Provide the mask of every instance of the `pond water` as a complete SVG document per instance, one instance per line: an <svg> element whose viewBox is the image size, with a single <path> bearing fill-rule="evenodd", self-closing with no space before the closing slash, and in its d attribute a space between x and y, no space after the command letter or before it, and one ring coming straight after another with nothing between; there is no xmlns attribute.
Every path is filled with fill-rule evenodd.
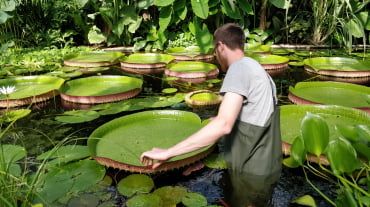
<svg viewBox="0 0 370 207"><path fill-rule="evenodd" d="M57 142L68 136L73 140L67 144L86 144L86 139L94 129L112 119L128 114L128 112L112 115L105 116L91 122L80 124L63 124L54 120L55 115L63 113L65 109L73 106L64 104L63 106L59 97L49 102L33 106L33 112L28 116L17 121L16 125L7 134L4 141L8 143L16 144L26 147L29 156L28 160L32 161L34 156L38 155L54 146ZM177 169L169 172L152 175L156 186L159 187L169 185L178 185L187 187L190 191L199 192L207 198L209 204L220 204L226 193L224 189L228 182L225 170L212 169L205 167L187 176L182 175L184 169ZM299 169L291 169L284 167L279 181L273 192L273 206L295 206L290 202L300 196L307 194L313 195L319 207L329 206L310 186L306 181L303 172ZM304 72L302 67L290 68L282 75L273 78L277 86L280 105L291 104L287 98L288 88L299 81L310 79L318 79ZM144 85L144 90L140 96L149 96L160 93L161 89L168 86L158 77L146 77ZM126 198L120 195L114 185L106 188L108 193L107 205L120 206L125 206ZM310 179L316 186L330 197L335 197L334 186L313 175L309 175ZM106 173L111 176L116 182L131 173L109 169ZM216 110L204 110L202 111L193 111L199 114L203 118L208 118L216 114ZM179 104L171 108L192 111L192 109L183 104ZM119 74L118 70L114 70L106 72L112 74ZM218 90L215 86L214 90Z"/></svg>

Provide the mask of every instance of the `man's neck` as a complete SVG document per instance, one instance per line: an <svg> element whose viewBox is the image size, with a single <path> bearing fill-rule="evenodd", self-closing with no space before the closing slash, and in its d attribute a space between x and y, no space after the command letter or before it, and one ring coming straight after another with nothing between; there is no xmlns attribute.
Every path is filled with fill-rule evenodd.
<svg viewBox="0 0 370 207"><path fill-rule="evenodd" d="M244 57L245 57L244 52L244 51L237 49L235 50L229 50L229 54L227 60L228 66L229 66L233 63L240 60Z"/></svg>

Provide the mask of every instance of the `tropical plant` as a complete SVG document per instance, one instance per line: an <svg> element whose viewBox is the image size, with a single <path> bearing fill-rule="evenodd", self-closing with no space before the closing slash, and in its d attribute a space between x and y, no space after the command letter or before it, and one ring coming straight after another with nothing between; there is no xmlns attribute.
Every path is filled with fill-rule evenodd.
<svg viewBox="0 0 370 207"><path fill-rule="evenodd" d="M369 185L370 181L369 175L370 169L369 163L370 153L369 145L370 141L370 127L367 125L360 125L348 126L336 125L336 129L339 133L339 137L332 138L329 142L329 131L328 124L320 115L316 114L308 113L303 119L301 123L301 134L294 141L291 147L291 156L283 161L289 167L296 167L301 166L305 174L307 182L327 201L334 206L365 206L369 205L369 199L370 193L365 190L364 186ZM320 177L333 182L338 186L337 198L333 201L312 184L308 178L306 170L307 170ZM318 161L318 167L313 166L308 162L304 162L308 154L314 155ZM330 163L330 168L322 165L320 156L324 155L327 157Z"/></svg>

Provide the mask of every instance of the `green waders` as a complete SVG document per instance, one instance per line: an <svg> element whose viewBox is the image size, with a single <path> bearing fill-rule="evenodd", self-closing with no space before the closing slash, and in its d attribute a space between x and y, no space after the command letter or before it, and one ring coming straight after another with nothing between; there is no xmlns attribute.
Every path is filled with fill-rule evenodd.
<svg viewBox="0 0 370 207"><path fill-rule="evenodd" d="M223 139L225 158L228 164L230 180L232 185L232 189L226 193L229 201L232 207L259 206L267 206L271 205L271 194L274 186L277 182L280 176L282 165L282 154L280 128L280 111L278 106L275 106L274 111L264 127L254 125L238 121L236 122L232 131L228 136Z"/></svg>

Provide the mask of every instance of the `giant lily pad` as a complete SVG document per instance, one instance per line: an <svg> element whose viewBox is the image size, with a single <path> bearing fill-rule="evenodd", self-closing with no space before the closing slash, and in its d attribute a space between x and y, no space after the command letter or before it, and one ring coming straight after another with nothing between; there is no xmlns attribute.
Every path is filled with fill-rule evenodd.
<svg viewBox="0 0 370 207"><path fill-rule="evenodd" d="M57 91L63 83L64 81L63 79L51 76L26 76L22 77L9 78L0 80L0 107L12 107L26 105L33 103L40 102L47 100L57 95Z"/></svg>
<svg viewBox="0 0 370 207"><path fill-rule="evenodd" d="M183 140L198 130L203 126L199 117L194 113L184 111L170 110L154 111L156 110L136 113L112 120L96 129L89 137L88 144L91 153L99 163L104 165L136 172L152 172L171 169L185 165L198 160L204 157L211 151L211 146L205 147L195 151L179 156L174 157L155 170L148 166L143 166L139 159L142 153L155 147L167 148L172 146Z"/></svg>
<svg viewBox="0 0 370 207"><path fill-rule="evenodd" d="M163 72L166 65L171 62L174 58L172 55L155 53L134 53L136 54L132 54L125 58L121 59L121 69L126 72L130 73L139 74L152 74L161 73Z"/></svg>
<svg viewBox="0 0 370 207"><path fill-rule="evenodd" d="M120 193L125 196L130 197L136 194L148 193L154 188L154 184L153 180L149 176L141 174L132 174L122 179L118 184L117 188Z"/></svg>
<svg viewBox="0 0 370 207"><path fill-rule="evenodd" d="M125 76L91 76L91 77L76 79L65 83L60 90L62 99L72 102L89 104L94 103L101 103L117 101L130 98L135 96L140 93L143 81L141 79Z"/></svg>
<svg viewBox="0 0 370 207"><path fill-rule="evenodd" d="M309 58L304 60L305 68L308 72L310 72L322 75L340 77L356 78L361 77L370 77L370 61L364 61L352 58L336 57L316 57L314 58Z"/></svg>
<svg viewBox="0 0 370 207"><path fill-rule="evenodd" d="M214 58L215 57L211 54L202 54L198 46L191 46L187 47L177 47L169 48L166 50L166 54L167 53L174 56L175 58L175 60L186 61L200 61L209 62L213 60Z"/></svg>
<svg viewBox="0 0 370 207"><path fill-rule="evenodd" d="M281 131L282 139L285 143L292 144L295 138L301 134L301 121L305 116L307 112L320 115L327 122L329 129L329 140L336 138L341 135L339 133L335 128L335 125L353 125L355 124L370 125L370 115L365 112L358 110L340 106L333 106L311 105L285 105L281 107L281 114L280 118L281 122Z"/></svg>
<svg viewBox="0 0 370 207"><path fill-rule="evenodd" d="M200 80L195 82L202 82L207 80L208 79L213 79L217 77L219 73L219 71L216 65L210 63L191 61L181 61L181 62L170 64L165 71L166 76L181 78L179 79L185 80L183 81L189 80L189 82L192 82L199 79Z"/></svg>
<svg viewBox="0 0 370 207"><path fill-rule="evenodd" d="M368 87L348 83L332 82L299 82L293 87L289 87L289 99L293 102L299 104L317 104L336 105L340 105L344 106L357 108L362 109L366 111L370 111L370 88Z"/></svg>
<svg viewBox="0 0 370 207"><path fill-rule="evenodd" d="M251 59L252 58L259 62L270 75L273 76L278 75L284 72L284 71L288 66L289 58L283 56L275 55L267 55L259 54L258 54L251 55Z"/></svg>
<svg viewBox="0 0 370 207"><path fill-rule="evenodd" d="M64 64L68 66L85 67L91 67L110 66L118 63L120 58L124 55L123 54L119 52L85 52L87 53L76 54L66 57L64 61Z"/></svg>

